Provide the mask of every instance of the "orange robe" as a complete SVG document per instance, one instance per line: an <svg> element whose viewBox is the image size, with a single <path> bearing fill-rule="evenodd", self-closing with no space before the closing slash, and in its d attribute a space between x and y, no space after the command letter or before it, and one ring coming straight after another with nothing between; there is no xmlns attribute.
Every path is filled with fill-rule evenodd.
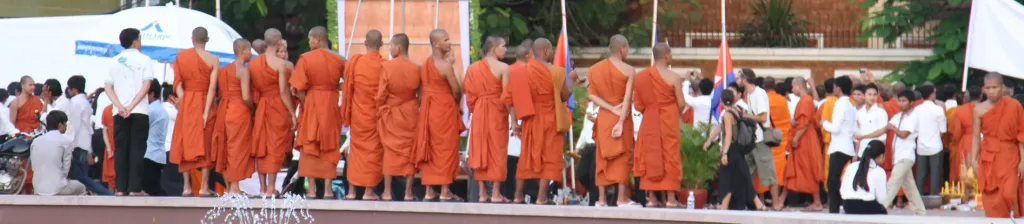
<svg viewBox="0 0 1024 224"><path fill-rule="evenodd" d="M459 172L459 152L460 134L465 128L461 118L459 105L452 96L452 92L447 79L441 75L434 63L433 57L429 57L423 64L420 70L421 90L421 107L413 147L414 163L422 172L422 185L443 185L452 184Z"/></svg>
<svg viewBox="0 0 1024 224"><path fill-rule="evenodd" d="M236 61L219 70L218 83L220 100L217 112L217 119L214 124L214 133L211 139L211 148L218 156L216 162L216 171L223 174L226 182L237 182L250 177L255 171L255 160L252 154L252 116L251 109L243 102L240 81L236 76Z"/></svg>
<svg viewBox="0 0 1024 224"><path fill-rule="evenodd" d="M27 133L31 133L35 131L39 126L39 120L45 120L45 118L40 118L39 113L43 111L44 104L43 103L38 96L31 95L25 102L17 111L16 120L14 124L19 131Z"/></svg>
<svg viewBox="0 0 1024 224"><path fill-rule="evenodd" d="M971 149L971 144L973 140L971 135L973 122L973 114L975 103L968 103L958 107L957 111L952 119L948 120L948 130L951 137L958 140L954 146L950 148L950 168L949 179L952 181L960 181L960 168Z"/></svg>
<svg viewBox="0 0 1024 224"><path fill-rule="evenodd" d="M491 72L489 65L485 59L471 64L466 73L464 81L464 89L468 109L472 116L470 127L468 151L469 155L468 162L470 167L474 169L474 179L481 181L505 181L507 169L507 152L509 137L509 113L506 107L507 104L501 98L503 90L502 80Z"/></svg>
<svg viewBox="0 0 1024 224"><path fill-rule="evenodd" d="M179 172L185 172L199 168L211 168L216 155L209 146L211 136L207 134L203 118L203 114L210 83L210 74L213 68L207 64L193 48L178 52L174 66L174 87L182 86L184 93L181 97L177 118L175 123L170 152L170 162L179 165ZM212 120L215 115L214 111L210 111L208 120ZM213 129L212 125L209 129Z"/></svg>
<svg viewBox="0 0 1024 224"><path fill-rule="evenodd" d="M782 133L782 136L789 136L792 124L787 100L785 96L778 94L773 90L768 90L767 94L769 102L771 124ZM787 137L783 137L780 145L772 148L772 152L775 168L778 171L784 171L787 164L786 154L790 149L788 142L792 139ZM776 180L783 180L784 176L784 172L775 172L776 176Z"/></svg>
<svg viewBox="0 0 1024 224"><path fill-rule="evenodd" d="M419 106L417 100L417 93L420 83L419 66L404 57L399 57L383 63L378 94L376 98L379 118L376 122L384 155L382 165L384 175L391 176L400 176L413 175L415 171L411 149L413 144L419 113Z"/></svg>
<svg viewBox="0 0 1024 224"><path fill-rule="evenodd" d="M113 154L116 150L114 139L113 104L111 104L104 108L101 117L101 122L107 135L106 138L110 144L105 146L111 150L105 154L105 158L102 167L102 181L107 183L109 189L116 190L115 186L115 181L116 175L114 167L114 156Z"/></svg>
<svg viewBox="0 0 1024 224"><path fill-rule="evenodd" d="M562 85L564 81L564 72L560 74L554 72L544 63L531 59L525 65L520 63L512 65L510 69L510 79L504 95L513 106L516 113L517 119L521 120L521 155L517 165L516 180L537 179L560 180L564 167L563 149L564 139L564 131L560 131L556 113L561 109L562 102L555 102L556 95L560 96Z"/></svg>
<svg viewBox="0 0 1024 224"><path fill-rule="evenodd" d="M249 68L253 92L259 92L260 96L256 104L256 111L254 117L252 134L254 155L257 159L257 172L263 174L275 174L279 172L285 159L285 155L292 150L293 133L291 127L291 114L281 98L279 89L278 74L267 62L266 55L260 55L249 62Z"/></svg>
<svg viewBox="0 0 1024 224"><path fill-rule="evenodd" d="M824 121L831 121L832 116L835 104L838 98L834 96L828 96L825 100L818 112L819 118L815 121L819 124ZM829 171L824 167L828 167L829 163L829 156L830 156L827 152L827 148L830 143L831 139L831 133L819 127L818 129L822 137L822 152L824 156L824 165L822 169L825 169L823 175L827 177ZM817 127L821 125L815 125Z"/></svg>
<svg viewBox="0 0 1024 224"><path fill-rule="evenodd" d="M694 120L694 110L691 108L689 108L682 112L682 122L686 124L693 124Z"/></svg>
<svg viewBox="0 0 1024 224"><path fill-rule="evenodd" d="M889 155L883 163L883 167L887 172L887 174L890 173L892 168L893 168L894 162L892 158L893 153L892 144L894 140L895 134L891 131L887 131L886 138L886 150L885 154ZM882 105L886 111L888 115L888 119L891 120L894 115L900 112L899 106L896 97L892 97L889 101L885 101ZM967 128L970 129L969 125Z"/></svg>
<svg viewBox="0 0 1024 224"><path fill-rule="evenodd" d="M303 177L324 178L332 179L337 177L336 167L340 159L340 149L341 121L340 117L338 85L340 81L344 66L342 59L336 53L323 49L317 49L301 55L289 82L296 90L305 91L305 98L298 116L298 132L296 138L296 148L300 151L298 175Z"/></svg>
<svg viewBox="0 0 1024 224"><path fill-rule="evenodd" d="M980 117L981 133L984 137L980 145L978 176L978 183L981 190L984 209L986 217L1010 217L1011 212L1017 217L1021 217L1022 210L1020 201L1022 193L1020 187L1021 179L1017 176L1015 167L1021 162L1017 144L1024 144L1024 110L1019 102L1008 96L1002 96L998 103Z"/></svg>
<svg viewBox="0 0 1024 224"><path fill-rule="evenodd" d="M345 66L347 68L344 75L343 92L341 110L341 119L344 125L349 126L348 141L351 141L346 163L348 180L354 185L364 187L375 187L383 180L382 166L383 150L376 125L378 112L375 98L378 90L382 65L385 61L378 51L371 51L365 54L352 56Z"/></svg>
<svg viewBox="0 0 1024 224"><path fill-rule="evenodd" d="M785 189L795 192L808 193L814 194L819 192L819 183L825 180L823 164L822 147L818 134L815 130L819 125L814 108L814 102L810 96L802 96L797 104L794 115L795 124L786 138L791 139L795 137L797 129L806 128L798 144L798 148L792 150L792 154L789 156L787 164L784 170L784 177L781 182Z"/></svg>
<svg viewBox="0 0 1024 224"><path fill-rule="evenodd" d="M640 178L640 189L647 191L679 191L682 178L682 168L680 160L680 113L674 88L663 79L657 68L651 67L636 75L634 82L633 106L643 114L636 142L636 152L634 156L635 165L632 170L636 176Z"/></svg>
<svg viewBox="0 0 1024 224"><path fill-rule="evenodd" d="M621 117L602 107L597 116L593 137L596 144L595 182L597 186L605 186L614 184L625 183L629 179L633 146L633 125L632 116L626 115L623 123L622 134L619 138L612 137L612 129ZM628 77L623 74L614 66L612 62L606 59L592 66L589 71L588 78L590 82L588 94L599 96L609 104L616 105L623 104Z"/></svg>

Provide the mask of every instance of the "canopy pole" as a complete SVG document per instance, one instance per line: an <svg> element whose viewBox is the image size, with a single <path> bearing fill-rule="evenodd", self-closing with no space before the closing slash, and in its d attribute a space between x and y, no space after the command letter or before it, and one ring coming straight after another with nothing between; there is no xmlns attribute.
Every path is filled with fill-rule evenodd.
<svg viewBox="0 0 1024 224"><path fill-rule="evenodd" d="M652 53L653 51L653 49L657 42L657 38L658 14L658 4L659 0L655 0L653 4L654 4L653 9L652 28L651 43ZM650 62L653 67L655 59L653 53L651 57L651 61Z"/></svg>
<svg viewBox="0 0 1024 224"><path fill-rule="evenodd" d="M395 0L391 0L389 9L390 13L389 18L390 23L389 28L389 42L391 41L391 37L395 36L394 35L395 15ZM390 53L388 55L390 60L393 57Z"/></svg>
<svg viewBox="0 0 1024 224"><path fill-rule="evenodd" d="M971 6L971 11L969 15L967 40L966 40L964 64L962 74L962 91L966 92L967 90L968 73L970 65L970 46L971 32L972 30L970 25L972 20L973 20L974 14L973 12L976 7L975 6L976 1L972 1ZM973 98L974 96L970 96Z"/></svg>
<svg viewBox="0 0 1024 224"><path fill-rule="evenodd" d="M216 0L215 3L216 17L219 21L221 18L221 0Z"/></svg>
<svg viewBox="0 0 1024 224"><path fill-rule="evenodd" d="M440 0L435 0L435 10L434 25L434 29L438 29L439 16Z"/></svg>
<svg viewBox="0 0 1024 224"><path fill-rule="evenodd" d="M357 3L356 13L354 19L350 34L348 39L349 43L347 45L345 53L345 57L349 57L350 55L351 48L353 43L354 42L352 38L354 38L355 31L359 16L362 0L359 0ZM343 13L345 12L340 12Z"/></svg>

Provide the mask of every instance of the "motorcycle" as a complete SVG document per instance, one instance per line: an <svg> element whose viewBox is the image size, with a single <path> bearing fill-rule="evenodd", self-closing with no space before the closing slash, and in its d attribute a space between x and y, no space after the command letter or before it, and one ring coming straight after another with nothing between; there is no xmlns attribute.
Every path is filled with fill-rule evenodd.
<svg viewBox="0 0 1024 224"><path fill-rule="evenodd" d="M30 147L33 135L22 133L5 140L0 145L0 195L8 195L21 193L27 181L30 165Z"/></svg>

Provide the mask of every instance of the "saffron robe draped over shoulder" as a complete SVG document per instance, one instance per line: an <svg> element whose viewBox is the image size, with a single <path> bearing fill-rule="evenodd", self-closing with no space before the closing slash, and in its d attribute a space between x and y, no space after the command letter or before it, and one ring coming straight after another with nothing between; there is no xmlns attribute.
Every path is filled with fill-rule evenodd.
<svg viewBox="0 0 1024 224"><path fill-rule="evenodd" d="M216 171L222 173L226 182L237 182L251 177L255 170L255 161L253 157L252 130L252 112L242 99L241 81L236 76L236 61L219 70L218 83L220 102L217 111L217 119L214 124L214 132L211 142L212 151L217 152Z"/></svg>
<svg viewBox="0 0 1024 224"><path fill-rule="evenodd" d="M819 109L818 113L819 117L815 122L817 122L819 127L823 121L831 121L836 101L839 99L834 96L828 96L823 103ZM827 147L830 143L831 139L831 133L827 131L822 128L819 128L822 139L823 146L821 150L824 156L824 163L823 169L829 165L829 156L830 156L827 152ZM827 169L823 171L823 176L827 177L828 173Z"/></svg>
<svg viewBox="0 0 1024 224"><path fill-rule="evenodd" d="M957 144L952 147L950 153L950 179L959 181L961 176L960 169L965 159L971 150L971 145L973 140L971 135L973 126L973 113L976 103L968 103L958 107L958 109L954 117L949 124L948 130L951 137L958 139Z"/></svg>
<svg viewBox="0 0 1024 224"><path fill-rule="evenodd" d="M887 131L886 138L886 150L885 154L890 156L885 159L885 160L882 166L887 171L887 175L893 167L894 163L892 156L893 151L892 146L894 140L895 134L891 131ZM894 95L889 101L885 101L882 105L887 113L889 121L900 111L896 97ZM967 126L968 130L972 127L968 127Z"/></svg>
<svg viewBox="0 0 1024 224"><path fill-rule="evenodd" d="M978 176L978 183L981 190L984 209L986 217L1010 217L1011 212L1017 217L1021 217L1021 178L1017 176L1016 168L1021 161L1018 149L1018 144L1024 143L1024 110L1019 102L1009 96L1002 96L998 103L981 116L980 132L984 137L980 145Z"/></svg>
<svg viewBox="0 0 1024 224"><path fill-rule="evenodd" d="M784 172L784 177L781 182L784 188L790 191L805 193L818 193L819 189L819 183L825 180L823 164L823 155L821 142L817 130L819 124L817 119L813 99L809 96L802 96L797 104L794 115L795 125L790 129L790 133L784 138L793 140L796 136L797 130L807 128L799 139L798 148L794 149L788 159Z"/></svg>
<svg viewBox="0 0 1024 224"><path fill-rule="evenodd" d="M211 168L217 155L211 149L210 144L214 126L205 127L203 116L211 79L210 74L214 68L207 64L196 50L192 48L178 52L174 66L174 83L175 89L180 86L185 92L180 98L179 108L170 150L170 162L178 164L179 172L184 172L200 168ZM212 121L216 115L212 107L207 122Z"/></svg>
<svg viewBox="0 0 1024 224"><path fill-rule="evenodd" d="M378 91L379 79L384 60L377 51L371 51L364 54L353 56L347 63L344 77L341 115L343 124L349 127L348 141L351 141L346 162L347 170L346 176L351 183L363 187L374 187L383 179L382 166L383 152L376 124L378 111L375 98Z"/></svg>
<svg viewBox="0 0 1024 224"><path fill-rule="evenodd" d="M597 186L605 186L614 184L625 183L629 179L633 146L633 125L632 116L626 115L623 125L621 138L612 137L612 130L621 117L610 111L602 108L598 113L594 126L594 132L593 136L596 146L595 181ZM600 97L608 103L614 106L623 103L628 79L610 60L606 59L592 66L589 71L588 78L590 82L588 93ZM626 113L630 113L628 109Z"/></svg>
<svg viewBox="0 0 1024 224"><path fill-rule="evenodd" d="M116 176L114 165L114 156L113 154L116 150L114 138L113 105L112 103L104 108L101 117L101 123L104 127L104 131L107 135L106 138L110 145L105 145L110 149L105 155L102 166L102 176L101 180L109 185L108 189L115 189L114 184Z"/></svg>
<svg viewBox="0 0 1024 224"><path fill-rule="evenodd" d="M333 179L337 176L336 169L340 159L340 145L341 125L340 112L338 104L339 98L338 87L344 67L343 61L336 53L322 49L316 49L301 55L289 82L296 90L305 91L302 108L299 112L296 140L296 148L300 151L298 176Z"/></svg>
<svg viewBox="0 0 1024 224"><path fill-rule="evenodd" d="M46 117L40 118L39 115L43 110L44 105L38 96L31 95L18 109L14 125L19 131L27 133L33 133L38 127L39 129L40 120L45 120Z"/></svg>
<svg viewBox="0 0 1024 224"><path fill-rule="evenodd" d="M419 105L417 101L417 93L420 83L420 75L419 66L404 57L397 57L382 64L380 83L376 98L378 119L376 123L383 151L383 158L382 167L384 176L400 176L413 175L416 171L413 162L412 148L419 114Z"/></svg>
<svg viewBox="0 0 1024 224"><path fill-rule="evenodd" d="M560 180L564 167L563 150L564 138L563 133L558 130L556 110L565 110L563 102L555 102L555 94L561 94L561 88L564 81L564 72L551 71L551 67L539 61L531 59L525 64L513 64L510 69L510 79L504 95L514 108L517 117L521 122L521 152L516 171L516 180L535 179Z"/></svg>
<svg viewBox="0 0 1024 224"><path fill-rule="evenodd" d="M769 102L771 125L782 133L783 138L779 146L773 147L771 149L776 172L776 179L781 183L784 178L784 172L778 172L780 171L784 171L787 164L787 153L790 149L789 142L792 139L784 136L790 136L791 125L791 119L788 104L786 97L777 93L773 90L769 90L767 94Z"/></svg>
<svg viewBox="0 0 1024 224"><path fill-rule="evenodd" d="M634 174L640 178L640 189L647 191L679 191L683 173L680 158L680 113L673 87L664 81L657 68L651 67L636 75L634 82L633 106L643 114L636 142L636 152L634 156L635 165L633 169Z"/></svg>
<svg viewBox="0 0 1024 224"><path fill-rule="evenodd" d="M465 128L461 118L459 105L452 96L452 92L447 80L436 67L433 57L428 57L420 69L421 91L421 106L413 148L414 154L414 162L421 171L422 185L443 185L452 184L459 172L459 148L460 134Z"/></svg>
<svg viewBox="0 0 1024 224"><path fill-rule="evenodd" d="M474 63L468 68L464 82L464 89L468 109L472 116L470 123L470 129L468 150L469 156L468 161L469 165L474 171L474 179L480 181L505 181L506 175L507 151L509 138L509 115L506 107L507 103L501 98L503 90L502 80L493 74L487 61L481 60Z"/></svg>
<svg viewBox="0 0 1024 224"><path fill-rule="evenodd" d="M279 172L285 159L285 155L292 150L293 134L291 127L291 114L280 96L279 81L279 74L267 62L266 55L261 55L250 61L249 66L252 87L254 92L258 92L260 96L256 104L256 110L254 115L252 139L253 139L254 156L257 160L257 172L262 174Z"/></svg>

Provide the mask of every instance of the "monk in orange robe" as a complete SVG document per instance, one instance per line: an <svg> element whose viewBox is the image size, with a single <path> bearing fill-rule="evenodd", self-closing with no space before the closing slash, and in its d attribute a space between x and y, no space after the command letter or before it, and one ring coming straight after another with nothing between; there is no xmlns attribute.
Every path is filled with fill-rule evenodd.
<svg viewBox="0 0 1024 224"><path fill-rule="evenodd" d="M174 86L177 95L182 96L172 138L170 153L170 162L178 164L184 180L183 195L192 195L189 172L195 170L199 170L202 176L199 191L199 196L215 196L208 185L209 174L216 156L211 150L209 142L211 136L207 135L207 128L213 129L212 125L207 127L207 122L211 116L210 112L216 91L219 65L219 59L205 50L205 44L209 39L206 28L198 27L192 31L192 41L194 48L183 50L177 54L174 66Z"/></svg>
<svg viewBox="0 0 1024 224"><path fill-rule="evenodd" d="M637 74L634 81L634 97L633 106L643 114L636 142L635 165L633 169L634 174L640 178L639 188L648 192L648 207L655 207L659 205L658 198L655 192L664 192L666 196L664 205L669 208L680 207L676 194L680 189L683 173L680 157L680 110L686 106L683 100L681 76L668 69L668 63L672 60L671 50L667 44L659 43L654 46L653 51L655 65Z"/></svg>
<svg viewBox="0 0 1024 224"><path fill-rule="evenodd" d="M517 181L516 197L513 203L523 203L522 197L523 187L521 180L540 179L539 183L547 183L552 180L561 180L564 165L563 152L564 132L568 130L570 120L563 103L568 99L572 87L570 82L565 82L565 69L560 67L552 66L547 62L553 57L554 52L550 41L544 38L539 38L532 43L534 57L526 63L526 72L521 74L520 68L512 69L518 74L510 74L510 80L503 97L507 97L513 108L512 114L521 121L519 135L522 141L521 155L517 165L516 177ZM548 204L552 203L547 197L546 193L548 188L548 184L540 184L536 204Z"/></svg>
<svg viewBox="0 0 1024 224"><path fill-rule="evenodd" d="M618 206L639 206L629 199L626 186L629 181L633 144L633 125L632 116L630 116L632 95L634 70L632 66L622 61L629 52L627 41L624 36L616 35L611 38L609 47L611 54L608 59L603 60L595 64L590 68L588 76L590 83L588 90L589 98L601 108L596 119L593 138L596 144L595 182L599 189L599 197L596 205L606 205L605 188L611 185L618 185Z"/></svg>
<svg viewBox="0 0 1024 224"><path fill-rule="evenodd" d="M891 96L889 100L882 103L882 107L886 110L889 119L891 120L894 115L900 112L900 110L895 92L898 88L901 92L903 89L902 83L898 83L891 88L887 90L889 96ZM887 131L886 138L886 155L892 155L892 143L894 139L895 135L892 131ZM882 166L887 172L891 172L892 167L893 169L894 161L890 158L886 158Z"/></svg>
<svg viewBox="0 0 1024 224"><path fill-rule="evenodd" d="M414 162L422 172L421 183L427 186L441 185L441 191L440 196L429 186L423 200L428 201L439 199L443 201L463 201L463 199L452 193L449 186L455 179L459 172L459 133L465 129L461 119L459 104L462 95L461 78L455 74L452 63L446 59L445 55L452 51L448 33L440 29L435 29L429 35L432 48L432 53L423 64L420 71L421 87L421 106L413 148Z"/></svg>
<svg viewBox="0 0 1024 224"><path fill-rule="evenodd" d="M779 94L775 91L776 85L776 80L771 77L766 77L763 83L763 87L767 92L770 111L770 117L772 126L781 132L783 136L790 136L789 132L791 129L791 119L787 100L785 96ZM772 148L773 160L776 170L785 171L787 153L790 151L788 145L790 138L783 137L780 145ZM784 172L775 172L777 180L783 180ZM774 203L782 205L782 203Z"/></svg>
<svg viewBox="0 0 1024 224"><path fill-rule="evenodd" d="M836 95L841 92L835 88L834 79L829 79L825 81L825 85L827 96L824 101L818 109L819 123L825 121L831 122L831 120L835 104L838 99ZM818 129L821 135L823 146L828 146L831 141L831 133L819 127ZM829 166L829 154L826 152L828 147L823 147L822 152L824 155L824 165L822 169L825 169L822 174L826 176L828 175L828 170L824 168Z"/></svg>
<svg viewBox="0 0 1024 224"><path fill-rule="evenodd" d="M1013 218L1021 218L1021 181L1024 177L1024 163L1020 157L1024 151L1024 110L1019 102L1008 96L1004 96L1004 86L1001 74L993 72L985 76L983 88L984 94L989 100L975 104L973 118L970 162L976 170L986 217L1008 218L1013 214Z"/></svg>
<svg viewBox="0 0 1024 224"><path fill-rule="evenodd" d="M292 96L289 92L289 86L287 82L287 66L285 59L280 58L273 54L263 54L250 61L249 68L253 90L261 95L256 104L252 135L254 154L257 160L257 172L261 182L261 195L266 197L277 196L275 186L277 174L280 170L286 155L292 148L292 136L297 124L297 120ZM267 52L276 52L280 48L281 32L272 28L264 32L264 38L267 43Z"/></svg>
<svg viewBox="0 0 1024 224"><path fill-rule="evenodd" d="M468 141L469 165L474 171L474 179L478 181L480 202L509 203L508 199L501 196L500 185L506 178L507 151L509 138L509 114L506 103L500 98L508 81L508 65L500 61L504 56L506 51L504 39L492 36L487 38L484 44L484 58L470 65L465 75L464 84L467 106L471 115L469 139ZM488 196L485 182L492 182L492 195Z"/></svg>
<svg viewBox="0 0 1024 224"><path fill-rule="evenodd" d="M250 45L248 41L243 39L236 39L234 45L235 61L220 69L218 76L218 84L220 100L217 116L214 126L214 133L211 139L211 148L218 157L216 161L216 171L223 174L229 193L242 194L238 182L248 178L255 172L255 160L252 155L252 109L254 109L250 88L250 79L248 71L245 65L251 56Z"/></svg>
<svg viewBox="0 0 1024 224"><path fill-rule="evenodd" d="M377 114L376 96L379 86L382 64L385 60L379 52L382 45L382 34L376 30L370 30L366 35L365 45L368 53L352 56L346 65L343 87L343 92L341 108L341 118L345 126L350 127L348 141L351 141L346 162L348 179L351 183L349 187L349 192L355 192L355 186L367 188L363 195L362 200L380 200L379 196L371 190L381 182L383 177L382 168L383 150L376 124L378 119ZM346 194L346 200L356 200L356 194Z"/></svg>
<svg viewBox="0 0 1024 224"><path fill-rule="evenodd" d="M110 104L104 108L101 117L101 123L103 126L103 134L105 146L105 156L102 166L102 176L101 180L109 186L107 187L116 193L115 181L116 175L114 167L114 152L116 148L114 146L114 139L113 104Z"/></svg>
<svg viewBox="0 0 1024 224"><path fill-rule="evenodd" d="M383 151L383 159L382 166L384 178L384 188L381 198L386 201L393 200L391 185L393 176L404 176L406 181L404 201L411 201L415 200L412 190L415 171L413 160L412 148L419 114L419 106L417 96L420 84L419 66L410 60L408 55L409 37L405 34L397 34L390 39L390 53L393 59L382 64L382 70L376 100L378 111L377 127Z"/></svg>
<svg viewBox="0 0 1024 224"><path fill-rule="evenodd" d="M307 178L308 186L314 186L314 178L324 179L324 198L334 198L330 185L333 179L337 176L336 169L340 159L340 147L341 123L338 103L339 99L338 88L344 66L344 61L337 53L330 51L327 45L327 29L321 26L317 26L308 31L310 51L301 55L289 82L298 92L302 105L298 119L298 132L296 138L296 146L300 152L298 175ZM316 197L315 187L310 187L306 194L308 198Z"/></svg>
<svg viewBox="0 0 1024 224"><path fill-rule="evenodd" d="M821 210L823 207L821 203L818 184L825 180L822 152L822 145L816 130L819 123L815 109L813 99L808 92L807 82L802 77L798 77L793 80L792 92L801 96L794 113L794 123L788 134L783 139L790 139L788 146L792 152L789 156L784 171L784 176L781 180L784 190L780 197L780 201L785 201L789 192L807 193L812 195L813 203L807 207L812 210ZM783 203L777 203L772 206L779 210L783 207Z"/></svg>
<svg viewBox="0 0 1024 224"><path fill-rule="evenodd" d="M31 133L39 129L40 129L39 114L40 113L47 110L47 106L42 102L38 96L33 95L35 88L34 80L28 76L23 76L20 80L22 91L20 95L10 105L10 117L11 121L19 131L26 133Z"/></svg>
<svg viewBox="0 0 1024 224"><path fill-rule="evenodd" d="M958 139L957 144L950 148L950 173L949 179L952 181L959 181L962 174L960 172L961 165L966 165L964 161L971 151L971 145L972 139L968 130L972 130L973 120L973 110L981 96L981 90L976 87L969 87L965 98L966 102L958 107L958 109L948 127L950 138Z"/></svg>

